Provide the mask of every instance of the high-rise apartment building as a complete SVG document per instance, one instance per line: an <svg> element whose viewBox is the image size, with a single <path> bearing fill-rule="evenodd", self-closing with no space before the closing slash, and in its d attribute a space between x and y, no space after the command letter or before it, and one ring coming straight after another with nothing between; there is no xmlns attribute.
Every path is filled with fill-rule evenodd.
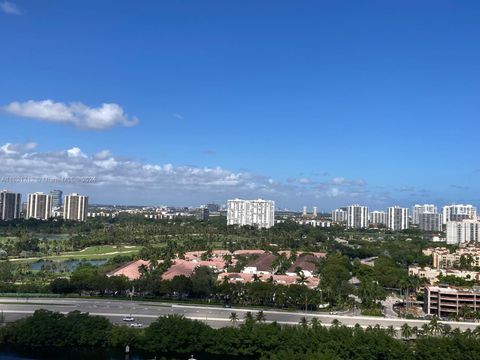
<svg viewBox="0 0 480 360"><path fill-rule="evenodd" d="M437 232L442 231L442 215L438 213L425 212L418 214L418 228L424 231Z"/></svg>
<svg viewBox="0 0 480 360"><path fill-rule="evenodd" d="M403 230L408 228L408 219L409 221L408 212L408 208L403 208L396 206L387 208L387 228L394 231L398 231Z"/></svg>
<svg viewBox="0 0 480 360"><path fill-rule="evenodd" d="M26 218L33 218L43 220L49 219L52 215L52 195L43 194L42 192L36 192L28 195L27 205Z"/></svg>
<svg viewBox="0 0 480 360"><path fill-rule="evenodd" d="M11 220L16 219L20 217L21 201L21 194L7 191L8 190L4 190L0 192L0 220Z"/></svg>
<svg viewBox="0 0 480 360"><path fill-rule="evenodd" d="M317 212L317 208L315 205L313 208L313 217L317 217L318 213Z"/></svg>
<svg viewBox="0 0 480 360"><path fill-rule="evenodd" d="M195 210L195 216L196 220L203 221L207 221L209 218L209 209L205 207L200 207Z"/></svg>
<svg viewBox="0 0 480 360"><path fill-rule="evenodd" d="M447 244L458 245L468 243L474 243L478 242L479 238L480 223L476 220L464 220L462 221L451 221L447 222L447 236L446 240Z"/></svg>
<svg viewBox="0 0 480 360"><path fill-rule="evenodd" d="M347 221L347 214L348 212L346 207L342 207L344 208L339 208L332 211L332 221L336 223L346 223Z"/></svg>
<svg viewBox="0 0 480 360"><path fill-rule="evenodd" d="M65 196L64 210L63 215L64 213L64 219L68 220L81 221L85 221L87 217L88 203L88 196L85 196L74 193Z"/></svg>
<svg viewBox="0 0 480 360"><path fill-rule="evenodd" d="M347 207L347 228L368 228L368 207L364 206L356 205L352 205Z"/></svg>
<svg viewBox="0 0 480 360"><path fill-rule="evenodd" d="M444 224L450 221L474 220L478 219L477 218L477 213L476 208L472 205L453 204L449 205L443 207L443 217L442 219Z"/></svg>
<svg viewBox="0 0 480 360"><path fill-rule="evenodd" d="M250 225L262 228L269 228L274 225L275 207L275 201L258 199L259 200L247 200L236 199L227 201L227 225Z"/></svg>
<svg viewBox="0 0 480 360"><path fill-rule="evenodd" d="M52 190L48 193L52 196L52 208L57 209L61 207L62 205L62 197L63 193L62 190L60 190L56 189L58 190Z"/></svg>
<svg viewBox="0 0 480 360"><path fill-rule="evenodd" d="M435 205L431 204L427 204L419 205L417 204L413 206L412 213L412 223L418 225L419 223L419 215L423 213L430 213L434 214L437 213L437 208Z"/></svg>
<svg viewBox="0 0 480 360"><path fill-rule="evenodd" d="M304 206L303 209L302 215L305 216L307 216L307 212L308 214L307 210L307 206Z"/></svg>
<svg viewBox="0 0 480 360"><path fill-rule="evenodd" d="M387 218L386 212L382 211L372 211L374 212L370 212L369 219L369 223L374 226L385 225L386 225L386 216Z"/></svg>

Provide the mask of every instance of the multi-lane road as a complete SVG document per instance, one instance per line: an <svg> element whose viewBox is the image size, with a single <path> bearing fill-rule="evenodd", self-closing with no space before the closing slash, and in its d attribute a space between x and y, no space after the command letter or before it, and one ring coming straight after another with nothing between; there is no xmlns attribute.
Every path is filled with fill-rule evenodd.
<svg viewBox="0 0 480 360"><path fill-rule="evenodd" d="M155 302L91 299L77 299L71 298L67 299L51 298L0 298L0 310L7 322L31 315L36 309L45 309L63 313L67 313L75 310L105 317L109 319L114 323L123 323L122 318L130 315L135 318L136 322L147 325L159 317L174 314L182 315L188 318L204 321L213 327L231 326L230 315L235 311L241 323L247 311L252 312L254 316L259 309L231 308L226 308L214 306L186 305ZM352 326L358 323L363 327L379 325L383 327L392 326L398 330L404 323L419 327L428 322L424 320L412 320L348 315L311 312L294 312L262 309L267 322L275 321L281 324L287 324L291 325L298 324L304 316L309 320L315 317L324 325L330 325L334 319L338 319L343 325ZM476 327L479 323L463 322L443 322L448 324L453 328L459 328L463 330Z"/></svg>

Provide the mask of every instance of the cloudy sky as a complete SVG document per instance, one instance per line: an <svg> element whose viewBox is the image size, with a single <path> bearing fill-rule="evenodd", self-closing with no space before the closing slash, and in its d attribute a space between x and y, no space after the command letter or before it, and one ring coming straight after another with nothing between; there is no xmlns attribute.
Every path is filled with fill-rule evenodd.
<svg viewBox="0 0 480 360"><path fill-rule="evenodd" d="M54 1L0 0L0 182L1 187L26 193L57 188L89 194L93 203L194 205L236 197L275 199L279 207L317 206L323 210L352 203L362 203L378 209L395 204L467 202L480 205L480 165L477 161L480 117L480 1L427 0L423 1L263 1ZM55 185L41 179L53 179L76 179ZM14 182L16 176L30 181ZM94 178L93 182L81 182L85 178Z"/></svg>

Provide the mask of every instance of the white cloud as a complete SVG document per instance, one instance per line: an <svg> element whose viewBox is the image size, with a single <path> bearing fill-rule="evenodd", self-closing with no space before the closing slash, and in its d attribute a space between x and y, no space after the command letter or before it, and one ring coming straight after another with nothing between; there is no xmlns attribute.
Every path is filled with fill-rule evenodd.
<svg viewBox="0 0 480 360"><path fill-rule="evenodd" d="M35 119L49 122L70 124L82 129L106 130L118 125L128 127L136 125L139 120L135 117L129 118L118 104L112 103L105 103L96 108L87 106L80 102L64 103L51 100L46 100L38 101L31 100L24 102L13 102L1 108L5 111L16 116Z"/></svg>
<svg viewBox="0 0 480 360"><path fill-rule="evenodd" d="M68 157L82 157L86 158L87 156L83 153L82 153L81 149L77 147L73 147L73 148L67 150L67 153Z"/></svg>
<svg viewBox="0 0 480 360"><path fill-rule="evenodd" d="M109 150L104 150L97 152L94 156L94 158L100 160L104 160L109 158L113 155L112 154Z"/></svg>
<svg viewBox="0 0 480 360"><path fill-rule="evenodd" d="M37 146L37 143L33 142L27 142L29 143L19 144L15 144L7 143L0 147L0 152L2 152L5 154L14 154L21 153L34 150Z"/></svg>
<svg viewBox="0 0 480 360"><path fill-rule="evenodd" d="M173 113L173 115L176 119L181 120L185 119L184 118L180 113Z"/></svg>
<svg viewBox="0 0 480 360"><path fill-rule="evenodd" d="M163 165L157 164L143 163L126 159L117 158L108 150L101 151L90 157L77 147L55 152L34 152L34 146L30 144L12 144L8 143L0 147L0 167L5 168L1 175L11 177L17 176L66 177L96 177L97 185L118 186L125 190L166 191L180 190L219 192L234 188L239 191L252 188L252 182L258 191L274 185L271 179L242 172L235 172L218 167L176 166L168 163Z"/></svg>
<svg viewBox="0 0 480 360"><path fill-rule="evenodd" d="M23 144L7 143L0 147L0 168L2 168L2 177L24 177L75 178L95 177L96 183L85 183L63 184L62 188L66 191L82 192L91 195L92 202L101 202L143 204L165 203L182 205L189 204L199 204L216 199L223 201L232 197L255 198L262 197L275 200L278 206L300 206L314 199L321 208L326 210L352 202L387 205L388 194L379 198L377 193L369 191L364 181L344 179L340 181L331 180L322 183L293 180L280 181L274 178L245 171L234 171L220 167L205 167L189 165L178 165L167 163L141 162L116 156L106 149L92 154L85 153L78 147L57 151L43 152L38 150L36 142ZM48 191L53 184L14 184L19 191ZM0 188L11 185L0 183Z"/></svg>
<svg viewBox="0 0 480 360"><path fill-rule="evenodd" d="M21 10L17 7L17 5L8 1L4 1L0 2L0 10L5 13L7 14L14 15L20 15L22 14Z"/></svg>

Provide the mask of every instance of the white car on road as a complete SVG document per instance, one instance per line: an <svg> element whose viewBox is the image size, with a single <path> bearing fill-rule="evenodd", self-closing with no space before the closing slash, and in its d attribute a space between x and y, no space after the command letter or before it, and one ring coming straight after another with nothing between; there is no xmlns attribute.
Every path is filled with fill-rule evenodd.
<svg viewBox="0 0 480 360"><path fill-rule="evenodd" d="M136 319L131 316L125 316L123 319L123 321L127 322L131 322L136 321L134 320Z"/></svg>

